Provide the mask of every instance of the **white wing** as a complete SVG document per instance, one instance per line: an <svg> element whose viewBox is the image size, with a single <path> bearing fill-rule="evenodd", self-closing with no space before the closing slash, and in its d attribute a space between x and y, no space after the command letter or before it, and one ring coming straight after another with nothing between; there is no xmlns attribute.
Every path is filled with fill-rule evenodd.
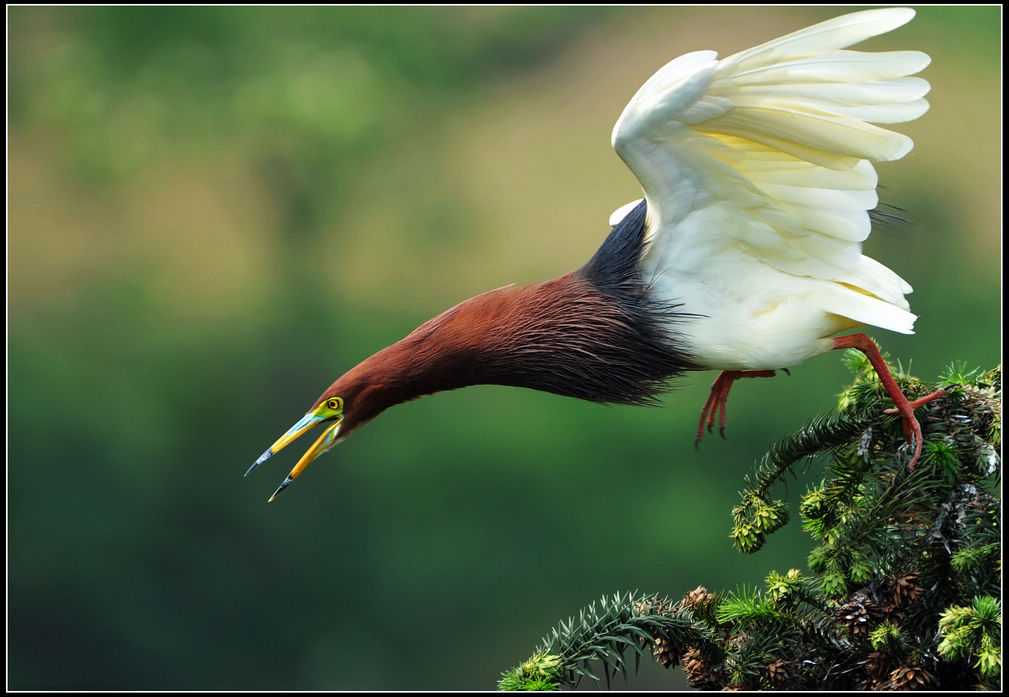
<svg viewBox="0 0 1009 697"><path fill-rule="evenodd" d="M913 120L927 111L928 82L910 76L927 67L931 58L918 51L867 53L841 49L904 25L915 15L912 9L896 8L864 11L838 17L717 61L715 52L699 51L674 59L651 77L632 98L613 128L613 146L641 182L648 205L648 249L653 273L690 273L724 259L746 258L792 276L831 282L838 290L835 300L826 299L824 310L863 323L910 333L914 318L903 296L912 289L891 270L861 254L861 244L871 232L868 211L877 205L877 175L870 161L899 160L913 148L909 137L868 123L889 124Z"/></svg>

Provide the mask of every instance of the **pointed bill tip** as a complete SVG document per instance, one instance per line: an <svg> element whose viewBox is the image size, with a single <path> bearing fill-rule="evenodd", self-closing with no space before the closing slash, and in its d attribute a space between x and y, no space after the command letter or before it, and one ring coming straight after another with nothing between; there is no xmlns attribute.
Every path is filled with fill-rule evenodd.
<svg viewBox="0 0 1009 697"><path fill-rule="evenodd" d="M266 450L248 469L245 474L246 477L253 471L261 465L272 456L273 453L272 448Z"/></svg>
<svg viewBox="0 0 1009 697"><path fill-rule="evenodd" d="M273 501L279 494L283 490L288 486L294 481L289 475L268 500L268 503Z"/></svg>

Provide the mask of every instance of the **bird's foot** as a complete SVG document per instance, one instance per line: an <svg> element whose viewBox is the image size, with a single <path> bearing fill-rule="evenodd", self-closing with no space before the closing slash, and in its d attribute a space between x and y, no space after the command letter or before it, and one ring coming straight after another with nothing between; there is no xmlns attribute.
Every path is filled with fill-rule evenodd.
<svg viewBox="0 0 1009 697"><path fill-rule="evenodd" d="M908 464L908 469L912 471L921 454L923 440L921 426L914 414L914 409L945 395L952 385L937 390L919 399L911 401L904 395L882 357L875 343L865 334L857 334L849 336L834 338L834 349L855 348L863 352L869 360L888 394L895 404L894 408L884 410L884 414L900 414L903 418L903 429L907 442L914 445L914 452Z"/></svg>
<svg viewBox="0 0 1009 697"><path fill-rule="evenodd" d="M909 444L913 444L914 452L908 464L908 469L913 470L920 456L922 449L923 438L920 424L914 414L914 410L921 406L946 395L952 385L937 390L919 399L911 401L904 399L904 408L900 406L884 410L884 414L893 415L900 414L903 418L903 428L906 440Z"/></svg>
<svg viewBox="0 0 1009 697"><path fill-rule="evenodd" d="M698 448L704 434L705 424L709 433L712 431L717 412L719 420L719 434L724 439L724 432L726 424L726 408L728 396L733 382L740 378L774 377L775 370L753 370L749 371L722 371L713 383L708 397L702 409L694 447Z"/></svg>

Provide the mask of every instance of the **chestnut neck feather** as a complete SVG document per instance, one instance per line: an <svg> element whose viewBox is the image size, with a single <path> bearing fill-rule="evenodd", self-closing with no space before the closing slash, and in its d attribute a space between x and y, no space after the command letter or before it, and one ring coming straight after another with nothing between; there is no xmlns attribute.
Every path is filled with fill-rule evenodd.
<svg viewBox="0 0 1009 697"><path fill-rule="evenodd" d="M676 308L656 305L638 275L637 264L644 242L644 202L613 231L587 266L549 281L521 287L509 286L478 295L429 320L403 339L373 355L339 378L320 398L317 404L333 395L344 398L344 434L349 433L390 406L431 393L478 384L494 384L525 387L598 402L647 404L654 401L667 379L693 367L689 357L677 349L670 322L677 318Z"/></svg>

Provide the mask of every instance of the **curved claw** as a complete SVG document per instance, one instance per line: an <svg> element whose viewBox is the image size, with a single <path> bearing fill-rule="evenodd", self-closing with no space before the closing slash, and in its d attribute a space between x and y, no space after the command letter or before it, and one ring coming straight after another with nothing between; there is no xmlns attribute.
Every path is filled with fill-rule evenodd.
<svg viewBox="0 0 1009 697"><path fill-rule="evenodd" d="M695 441L695 449L699 447L699 443L703 439L705 423L709 433L713 433L713 428L717 414L719 425L719 433L722 439L725 439L726 416L726 408L728 396L733 382L739 378L774 377L775 371L771 370L753 370L751 371L722 371L713 383L709 395L702 409Z"/></svg>
<svg viewBox="0 0 1009 697"><path fill-rule="evenodd" d="M923 436L917 419L915 417L913 427L913 432L911 439L914 445L914 453L908 465L908 470L913 470L915 465L921 454L922 450Z"/></svg>

